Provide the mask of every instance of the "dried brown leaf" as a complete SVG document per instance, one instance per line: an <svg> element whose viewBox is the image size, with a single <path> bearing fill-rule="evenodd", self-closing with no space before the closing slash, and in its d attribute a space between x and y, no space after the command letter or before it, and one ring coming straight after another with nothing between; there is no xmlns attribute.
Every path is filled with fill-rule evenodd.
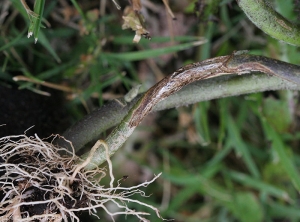
<svg viewBox="0 0 300 222"><path fill-rule="evenodd" d="M124 16L122 17L124 21L123 25L122 26L123 29L127 29L130 28L135 31L135 35L133 41L134 43L138 43L140 40L142 36L143 36L148 39L150 39L149 31L145 29L142 23L140 22L144 22L144 19L142 15L135 12L131 6L127 6L124 11Z"/></svg>

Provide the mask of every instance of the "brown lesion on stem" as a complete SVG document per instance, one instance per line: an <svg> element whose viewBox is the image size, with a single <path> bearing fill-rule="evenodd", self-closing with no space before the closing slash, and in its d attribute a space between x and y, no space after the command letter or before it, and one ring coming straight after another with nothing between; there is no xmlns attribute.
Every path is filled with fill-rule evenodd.
<svg viewBox="0 0 300 222"><path fill-rule="evenodd" d="M300 66L298 66L261 56L248 55L240 52L234 52L233 54L214 58L185 66L179 69L169 76L167 76L147 91L133 106L117 127L112 131L105 141L109 148L109 156L113 155L123 144L147 114L152 111L156 104L178 91L183 87L195 81L213 78L218 76L231 75L235 74L236 75L248 74L251 72L259 72L278 77L300 85ZM99 149L96 152L91 161L92 164L99 165L101 164L107 159L103 152ZM84 168L92 169L94 167L90 164ZM82 158L85 159L87 156L83 154Z"/></svg>
<svg viewBox="0 0 300 222"><path fill-rule="evenodd" d="M205 79L213 78L219 76L235 74L241 75L256 71L259 71L267 74L272 75L300 84L300 76L290 75L287 69L296 67L290 64L260 56L235 53L235 52L230 55L218 57L191 64L183 67L176 71L171 75L166 77L149 89L132 110L132 115L129 121L129 127L136 127L142 120L153 108L157 103L178 91L183 87L193 82ZM279 66L287 68L285 73L282 68L278 69Z"/></svg>

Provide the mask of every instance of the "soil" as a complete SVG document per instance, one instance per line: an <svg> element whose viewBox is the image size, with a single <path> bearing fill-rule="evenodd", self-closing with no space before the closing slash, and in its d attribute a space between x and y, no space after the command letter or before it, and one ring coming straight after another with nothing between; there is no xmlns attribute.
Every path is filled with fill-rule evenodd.
<svg viewBox="0 0 300 222"><path fill-rule="evenodd" d="M68 118L67 111L64 105L63 94L57 91L46 89L44 89L52 95L50 96L44 96L25 89L24 90L20 90L15 87L10 87L10 88L0 85L0 125L6 124L0 127L0 137L11 135L15 135L24 134L25 130L27 136L37 133L40 138L48 137L52 134L62 134L66 128L70 125L70 118ZM31 126L35 126L27 131Z"/></svg>

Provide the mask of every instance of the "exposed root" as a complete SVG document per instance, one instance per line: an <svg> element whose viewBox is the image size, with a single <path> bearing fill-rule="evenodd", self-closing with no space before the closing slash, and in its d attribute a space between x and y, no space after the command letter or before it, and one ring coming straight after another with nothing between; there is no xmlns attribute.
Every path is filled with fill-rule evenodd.
<svg viewBox="0 0 300 222"><path fill-rule="evenodd" d="M116 215L134 215L142 221L148 221L144 216L150 214L145 212L137 212L128 208L126 203L130 202L134 202L150 208L155 211L160 219L159 210L152 206L130 198L134 194L146 195L138 188L146 186L153 182L160 174L155 176L153 180L141 184L137 186L125 188L118 183L116 187L113 187L114 177L112 173L112 167L111 162L108 158L110 176L111 180L109 189L100 185L99 182L105 175L104 169L97 168L91 171L85 171L84 166L88 164L89 159L83 161L65 148L57 147L50 143L43 141L36 135L33 137L28 137L24 135L0 138L0 196L1 200L0 207L0 221L39 221L43 222L54 221L80 221L76 214L78 211L87 211L91 214L96 216L96 209L101 208L112 217ZM111 213L105 205L109 202L113 203L121 210L118 212ZM96 144L92 149L90 155L92 157L99 144ZM102 141L97 142L101 144L108 150L107 145ZM64 152L66 155L59 154Z"/></svg>
<svg viewBox="0 0 300 222"><path fill-rule="evenodd" d="M85 161L77 165L74 171L70 180L71 185L72 184L76 176L80 170L89 164L94 154L98 147L100 147L101 144L98 140L95 145L92 148L88 156Z"/></svg>

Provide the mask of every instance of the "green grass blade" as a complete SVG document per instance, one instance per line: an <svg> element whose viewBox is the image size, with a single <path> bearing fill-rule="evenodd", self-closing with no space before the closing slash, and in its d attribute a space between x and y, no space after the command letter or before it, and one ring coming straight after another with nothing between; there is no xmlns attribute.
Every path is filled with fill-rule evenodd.
<svg viewBox="0 0 300 222"><path fill-rule="evenodd" d="M39 34L39 41L41 44L42 45L46 48L49 53L53 56L55 60L59 63L61 62L61 60L52 47L49 41L45 35L44 32L40 31Z"/></svg>
<svg viewBox="0 0 300 222"><path fill-rule="evenodd" d="M81 8L78 4L76 0L71 0L72 3L76 9L79 13L80 15L83 19L84 20L85 20L85 16L82 10L81 9Z"/></svg>
<svg viewBox="0 0 300 222"><path fill-rule="evenodd" d="M150 41L146 39L142 38L139 43L140 44L142 45L152 43L167 43L171 41L171 39L170 37L158 36L157 37L153 37ZM133 43L132 38L132 36L118 36L113 38L112 42L116 44L127 45L134 45L137 43ZM202 39L196 36L175 36L174 39L174 41L181 42L189 42L202 40Z"/></svg>
<svg viewBox="0 0 300 222"><path fill-rule="evenodd" d="M23 17L27 19L28 17L27 13L20 0L11 0L11 2L14 8L15 8L21 13Z"/></svg>
<svg viewBox="0 0 300 222"><path fill-rule="evenodd" d="M299 207L286 206L281 203L275 202L270 204L269 205L269 214L271 214L273 216L280 217L284 217L289 220L286 221L291 221L291 219L295 219L293 220L298 221L300 220L300 214Z"/></svg>
<svg viewBox="0 0 300 222"><path fill-rule="evenodd" d="M239 172L233 171L228 171L230 172L225 172L229 177L245 186L251 187L257 189L261 192L265 192L270 195L280 198L280 199L289 200L290 198L287 192L270 184L265 183L262 181L251 177L245 174Z"/></svg>
<svg viewBox="0 0 300 222"><path fill-rule="evenodd" d="M247 167L251 173L255 178L259 178L260 176L259 170L258 169L246 145L243 141L240 135L240 131L237 127L235 123L230 115L228 115L227 122L227 128L228 134L231 139L235 149L238 155L240 155L243 160L244 160Z"/></svg>
<svg viewBox="0 0 300 222"><path fill-rule="evenodd" d="M175 211L179 210L183 205L184 207L185 202L190 198L194 196L198 193L199 187L194 184L185 187L172 198L172 201L168 207L168 211Z"/></svg>
<svg viewBox="0 0 300 222"><path fill-rule="evenodd" d="M231 152L232 148L231 144L230 143L226 143L224 147L217 153L216 154L213 158L206 163L204 167L207 168L209 168L216 165L221 163L224 158Z"/></svg>
<svg viewBox="0 0 300 222"><path fill-rule="evenodd" d="M223 147L223 142L225 138L226 130L226 121L228 114L227 106L228 104L228 100L226 99L221 99L217 101L217 102L220 108L219 111L220 123L218 137L218 147L219 149Z"/></svg>
<svg viewBox="0 0 300 222"><path fill-rule="evenodd" d="M172 53L191 48L192 47L198 46L205 43L205 41L194 41L196 42L185 43L173 46L166 47L162 48L146 50L136 52L120 53L107 53L103 54L103 57L106 57L112 59L117 59L125 61L137 61L145 59L152 58L167 54Z"/></svg>
<svg viewBox="0 0 300 222"><path fill-rule="evenodd" d="M38 16L35 21L34 26L32 32L33 30L34 40L35 38L35 43L37 42L40 29L41 25L42 18L44 9L45 1L46 0L37 0L35 1L34 10L34 14L35 12Z"/></svg>
<svg viewBox="0 0 300 222"><path fill-rule="evenodd" d="M164 174L164 177L168 180L169 180L173 183L178 185L182 185L186 186L193 185L197 186L199 192L205 195L208 195L223 203L231 202L232 198L228 191L227 191L222 187L217 184L211 180L204 177L200 175L192 175L194 174L188 175L178 175Z"/></svg>
<svg viewBox="0 0 300 222"><path fill-rule="evenodd" d="M275 132L275 130L268 125L264 123L264 127L269 139L272 141L272 147L276 152L278 156L280 162L283 166L287 174L291 179L295 187L299 192L300 190L300 176L296 166L292 157L292 155L288 155L287 149L286 148L279 134Z"/></svg>
<svg viewBox="0 0 300 222"><path fill-rule="evenodd" d="M20 34L13 39L11 40L7 43L5 43L1 48L0 46L0 51L3 51L15 46L19 45L23 45L28 43L31 41L24 37L23 37L26 31L26 28L24 31L20 32Z"/></svg>
<svg viewBox="0 0 300 222"><path fill-rule="evenodd" d="M209 119L208 114L210 103L210 101L206 101L206 102L199 103L194 113L194 118L197 132L199 136L200 142L200 143L202 146L206 146L211 142L210 135L208 119Z"/></svg>
<svg viewBox="0 0 300 222"><path fill-rule="evenodd" d="M70 61L70 62L59 65L51 69L49 69L43 72L40 73L35 77L38 78L41 80L44 80L55 77L61 74L67 69L73 66L75 66L75 62L74 61Z"/></svg>

